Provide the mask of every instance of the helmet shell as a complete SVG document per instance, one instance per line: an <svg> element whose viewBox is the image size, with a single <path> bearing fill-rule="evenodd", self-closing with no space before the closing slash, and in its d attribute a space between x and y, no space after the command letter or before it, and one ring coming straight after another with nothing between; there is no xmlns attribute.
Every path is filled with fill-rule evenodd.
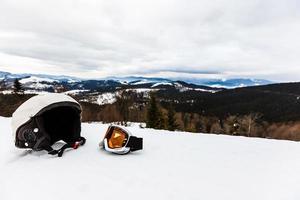
<svg viewBox="0 0 300 200"><path fill-rule="evenodd" d="M19 106L17 110L13 113L12 118L11 127L12 125L13 138L16 139L16 134L19 128L31 120L31 118L42 114L46 111L50 110L57 107L64 106L68 106L73 107L79 111L81 112L82 110L80 105L76 100L69 96L64 94L58 93L49 93L45 94L41 94L33 97L29 99L20 106Z"/></svg>

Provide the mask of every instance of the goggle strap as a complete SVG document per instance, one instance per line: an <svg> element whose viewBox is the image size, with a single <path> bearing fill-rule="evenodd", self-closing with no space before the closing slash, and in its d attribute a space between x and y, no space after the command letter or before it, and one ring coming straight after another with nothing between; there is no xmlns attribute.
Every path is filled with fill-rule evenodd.
<svg viewBox="0 0 300 200"><path fill-rule="evenodd" d="M143 148L143 138L139 138L134 136L130 136L129 139L128 143L127 143L126 147L129 147L130 149L130 151L135 151L144 149Z"/></svg>

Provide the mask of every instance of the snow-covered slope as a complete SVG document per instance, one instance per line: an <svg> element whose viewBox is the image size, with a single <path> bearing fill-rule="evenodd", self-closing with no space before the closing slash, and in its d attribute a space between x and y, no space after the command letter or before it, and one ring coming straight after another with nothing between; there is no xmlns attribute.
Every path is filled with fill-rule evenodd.
<svg viewBox="0 0 300 200"><path fill-rule="evenodd" d="M1 133L0 138L0 200L17 200L21 199L40 200L63 200L67 199L78 200L88 199L157 200L175 199L182 200L200 200L296 200L300 198L299 184L300 180L300 144L295 142L212 135L173 132L145 129L140 129L136 127L129 128L132 133L144 138L144 150L142 151L123 156L112 155L99 149L98 145L108 125L99 123L83 124L82 134L88 139L86 145L76 150L67 151L62 158L50 156L43 152L32 152L15 149L12 142L9 118L0 118Z"/></svg>
<svg viewBox="0 0 300 200"><path fill-rule="evenodd" d="M100 94L97 99L96 103L99 105L112 104L116 102L117 100L116 98L117 94L115 93L102 93L104 94Z"/></svg>
<svg viewBox="0 0 300 200"><path fill-rule="evenodd" d="M21 79L20 83L24 84L32 82L50 82L48 83L54 82L58 82L58 81L53 79L47 78L42 78L35 76L31 76L23 79Z"/></svg>

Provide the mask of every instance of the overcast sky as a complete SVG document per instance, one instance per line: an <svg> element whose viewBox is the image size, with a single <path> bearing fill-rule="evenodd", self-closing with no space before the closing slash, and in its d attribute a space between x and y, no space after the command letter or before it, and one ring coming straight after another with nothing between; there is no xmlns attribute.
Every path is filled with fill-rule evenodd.
<svg viewBox="0 0 300 200"><path fill-rule="evenodd" d="M280 81L300 81L300 0L146 0L18 0L0 0L0 70L14 72L42 73L71 75L88 78L99 78L109 76L119 76L136 75L166 77L224 78L239 77L262 78Z"/></svg>

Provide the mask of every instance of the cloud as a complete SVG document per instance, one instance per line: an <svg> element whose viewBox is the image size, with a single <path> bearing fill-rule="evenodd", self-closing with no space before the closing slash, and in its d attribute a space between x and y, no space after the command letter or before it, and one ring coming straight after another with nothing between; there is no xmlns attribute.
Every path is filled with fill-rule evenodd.
<svg viewBox="0 0 300 200"><path fill-rule="evenodd" d="M238 77L254 77L288 81L297 79L300 72L300 42L298 38L300 33L300 3L296 0L277 1L265 0L248 1L240 0L231 1L219 0L154 0L150 1L138 0L66 0L62 1L54 0L29 0L22 2L15 0L1 0L0 5L0 70L7 70L15 72L25 72L62 74L96 78L108 76L141 75L173 76Z"/></svg>

